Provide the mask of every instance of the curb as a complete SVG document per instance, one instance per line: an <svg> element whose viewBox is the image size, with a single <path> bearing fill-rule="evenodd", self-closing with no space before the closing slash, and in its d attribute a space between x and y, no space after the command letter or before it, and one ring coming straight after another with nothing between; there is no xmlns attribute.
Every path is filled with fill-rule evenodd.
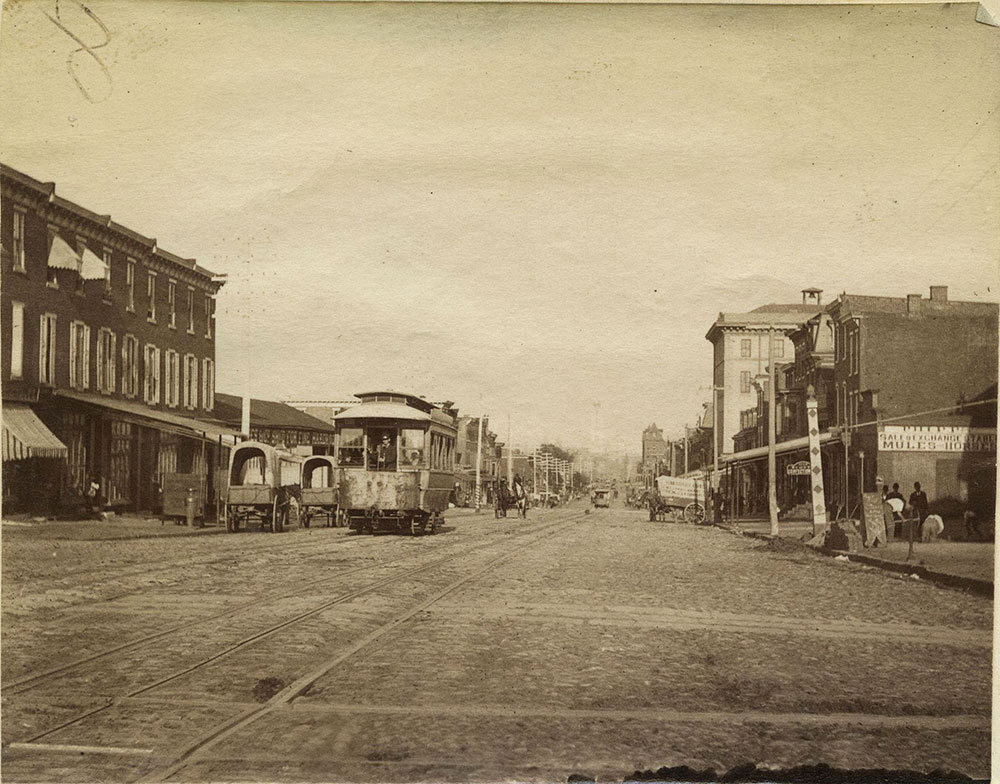
<svg viewBox="0 0 1000 784"><path fill-rule="evenodd" d="M887 560L857 552L836 550L813 546L797 540L787 540L797 543L815 553L829 557L844 555L850 560L887 571L909 575L914 574L926 581L942 586L961 590L991 599L994 597L994 582L978 578L968 577L932 570L925 566ZM754 531L743 531L724 525L713 526L727 532L745 537L768 541L782 538Z"/></svg>

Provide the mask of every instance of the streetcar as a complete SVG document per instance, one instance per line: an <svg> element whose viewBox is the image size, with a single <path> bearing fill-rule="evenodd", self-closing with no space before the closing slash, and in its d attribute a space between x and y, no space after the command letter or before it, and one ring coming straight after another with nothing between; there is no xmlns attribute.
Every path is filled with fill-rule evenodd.
<svg viewBox="0 0 1000 784"><path fill-rule="evenodd" d="M234 446L230 453L229 478L225 510L226 530L230 532L240 531L240 527L249 528L250 524L259 524L261 530L280 532L284 528L291 497L298 495L301 480L302 458L267 444L255 441L244 441Z"/></svg>
<svg viewBox="0 0 1000 784"><path fill-rule="evenodd" d="M323 521L327 527L338 525L339 515L339 498L335 457L327 455L314 455L304 458L302 465L302 479L299 502L299 518L304 527L309 528L314 519Z"/></svg>
<svg viewBox="0 0 1000 784"><path fill-rule="evenodd" d="M454 465L457 430L455 416L415 395L389 391L357 393L361 403L334 415L340 509L351 530L361 533L437 533L455 481Z"/></svg>
<svg viewBox="0 0 1000 784"><path fill-rule="evenodd" d="M600 488L593 491L592 502L594 507L598 508L602 507L606 508L610 507L611 501L611 489Z"/></svg>

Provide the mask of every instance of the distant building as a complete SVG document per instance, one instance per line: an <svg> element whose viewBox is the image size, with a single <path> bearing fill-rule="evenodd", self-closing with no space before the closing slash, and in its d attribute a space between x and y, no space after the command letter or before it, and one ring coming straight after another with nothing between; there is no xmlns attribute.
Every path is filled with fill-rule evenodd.
<svg viewBox="0 0 1000 784"><path fill-rule="evenodd" d="M358 399L353 397L349 399L326 399L322 400L306 399L284 399L283 403L326 423L332 426L336 414L358 404Z"/></svg>
<svg viewBox="0 0 1000 784"><path fill-rule="evenodd" d="M253 440L284 448L304 455L319 454L334 454L334 426L287 404L271 401L251 399L249 437ZM242 424L242 397L221 393L216 393L214 419L232 429L239 430Z"/></svg>
<svg viewBox="0 0 1000 784"><path fill-rule="evenodd" d="M713 346L713 386L718 388L716 394L719 406L718 419L718 431L715 435L718 454L727 454L734 451L733 438L741 428L740 413L754 404L756 395L752 381L765 373L769 354L767 335L770 327L775 329L775 337L773 355L776 362L784 362L793 357L793 343L786 333L797 328L821 311L821 290L804 288L802 304L771 304L762 306L746 313L720 313L706 335Z"/></svg>
<svg viewBox="0 0 1000 784"><path fill-rule="evenodd" d="M209 270L167 251L153 240L57 195L54 187L5 166L0 167L0 234L2 238L2 288L3 482L5 511L77 512L93 503L86 495L92 482L99 485L100 501L116 510L157 511L162 505L163 474L182 473L198 476L210 499L217 449L235 441L235 432L202 421L212 416L215 400L215 296L222 284Z"/></svg>

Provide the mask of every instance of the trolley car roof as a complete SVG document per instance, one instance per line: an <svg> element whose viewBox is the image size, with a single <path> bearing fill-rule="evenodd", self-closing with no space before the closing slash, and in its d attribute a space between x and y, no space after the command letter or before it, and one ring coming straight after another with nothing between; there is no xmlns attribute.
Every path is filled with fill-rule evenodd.
<svg viewBox="0 0 1000 784"><path fill-rule="evenodd" d="M398 402L367 402L345 410L335 415L333 420L340 421L354 419L390 419L428 422L433 419L429 413Z"/></svg>

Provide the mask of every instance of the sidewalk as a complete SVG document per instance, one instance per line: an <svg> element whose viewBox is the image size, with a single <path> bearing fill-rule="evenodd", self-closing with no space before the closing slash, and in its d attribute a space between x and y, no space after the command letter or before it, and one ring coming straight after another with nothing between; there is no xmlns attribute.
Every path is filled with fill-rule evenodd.
<svg viewBox="0 0 1000 784"><path fill-rule="evenodd" d="M171 521L163 522L158 518L129 515L121 515L102 520L87 519L73 520L48 520L36 522L30 519L23 519L19 516L1 521L3 537L41 538L55 540L94 541L208 535L223 533L226 529L211 522L202 528L177 525Z"/></svg>
<svg viewBox="0 0 1000 784"><path fill-rule="evenodd" d="M914 542L913 558L907 562L909 543L904 540L895 540L887 545L842 553L852 560L896 572L916 574L927 579L941 578L936 581L961 587L972 587L982 591L994 582L995 547L993 542L962 542L939 539L932 542ZM770 536L770 522L765 519L741 519L724 522L724 527L744 535ZM804 535L813 533L810 521L780 521L779 526L779 538L804 541Z"/></svg>

